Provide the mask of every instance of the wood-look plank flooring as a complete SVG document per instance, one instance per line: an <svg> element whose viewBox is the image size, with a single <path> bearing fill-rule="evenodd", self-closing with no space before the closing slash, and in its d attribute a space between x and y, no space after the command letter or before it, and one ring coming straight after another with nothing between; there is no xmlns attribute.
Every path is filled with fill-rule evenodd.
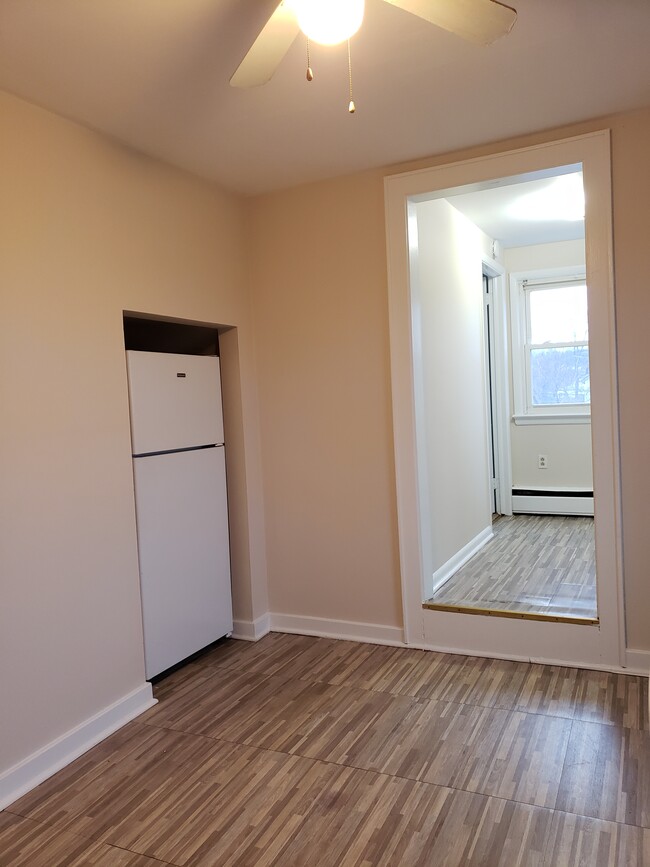
<svg viewBox="0 0 650 867"><path fill-rule="evenodd" d="M650 741L647 682L644 678L273 633L256 644L227 640L156 685L157 705L0 813L0 866L47 867L93 865L104 867L410 867L619 867L650 866Z"/></svg>
<svg viewBox="0 0 650 867"><path fill-rule="evenodd" d="M428 604L453 608L472 608L490 611L540 615L547 617L596 620L597 616L594 525L592 517L515 515L499 517L493 524L494 538L457 572L428 600Z"/></svg>

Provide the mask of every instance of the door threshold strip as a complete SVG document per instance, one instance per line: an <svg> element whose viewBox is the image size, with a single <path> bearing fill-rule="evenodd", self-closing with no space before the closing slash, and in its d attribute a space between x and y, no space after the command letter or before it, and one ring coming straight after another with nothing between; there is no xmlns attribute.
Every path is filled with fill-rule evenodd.
<svg viewBox="0 0 650 867"><path fill-rule="evenodd" d="M599 618L564 615L553 615L540 613L489 609L471 606L436 603L432 601L426 601L421 604L424 609L474 615L512 618L510 619L530 620L560 623L566 623L591 626L599 626Z"/></svg>

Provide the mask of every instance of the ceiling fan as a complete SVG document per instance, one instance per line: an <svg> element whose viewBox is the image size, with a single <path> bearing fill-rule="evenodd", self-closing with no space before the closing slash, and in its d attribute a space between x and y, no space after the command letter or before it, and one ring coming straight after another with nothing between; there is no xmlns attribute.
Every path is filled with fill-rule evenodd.
<svg viewBox="0 0 650 867"><path fill-rule="evenodd" d="M232 86L240 88L256 87L269 81L297 36L302 31L310 40L331 46L347 40L359 29L363 18L364 0L282 0L267 22L230 80ZM384 0L389 3L473 43L487 45L511 31L516 19L516 11L498 0Z"/></svg>

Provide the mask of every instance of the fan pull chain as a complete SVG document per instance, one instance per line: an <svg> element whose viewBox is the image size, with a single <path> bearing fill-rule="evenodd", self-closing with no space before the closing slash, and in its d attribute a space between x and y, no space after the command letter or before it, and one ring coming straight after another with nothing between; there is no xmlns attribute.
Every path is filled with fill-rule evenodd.
<svg viewBox="0 0 650 867"><path fill-rule="evenodd" d="M310 40L307 36L307 64L306 77L307 81L311 82L314 78L313 71L311 67L310 58Z"/></svg>
<svg viewBox="0 0 650 867"><path fill-rule="evenodd" d="M349 97L350 97L348 109L349 113L352 114L356 112L356 107L353 98L352 78L351 59L351 52L350 41L348 38L348 66L349 88Z"/></svg>

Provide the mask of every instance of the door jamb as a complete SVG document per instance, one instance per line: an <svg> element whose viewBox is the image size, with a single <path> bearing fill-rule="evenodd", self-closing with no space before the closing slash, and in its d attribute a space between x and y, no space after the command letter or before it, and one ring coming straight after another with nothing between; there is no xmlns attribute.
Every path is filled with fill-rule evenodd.
<svg viewBox="0 0 650 867"><path fill-rule="evenodd" d="M603 131L386 177L385 186L390 343L401 578L405 642L433 648L445 644L447 650L521 659L522 636L526 634L526 657L608 669L624 666L626 649L624 625L617 381L614 318L610 130ZM582 162L587 196L587 269L590 286L598 287L599 311L592 333L602 348L592 361L592 377L599 390L598 416L593 426L594 486L599 499L596 544L598 566L609 576L609 582L599 578L599 611L607 612L607 625L590 634L565 631L556 624L540 624L523 634L518 620L503 643L494 628L494 618L479 618L465 649L459 647L443 620L423 617L421 592L423 551L417 507L419 486L415 448L413 370L409 267L409 226L415 215L415 202L461 186L475 185L477 189L512 178L523 180L545 170ZM546 657L549 645L554 657Z"/></svg>
<svg viewBox="0 0 650 867"><path fill-rule="evenodd" d="M483 256L483 273L491 280L494 339L494 379L496 386L494 396L494 419L496 424L498 479L498 498L500 515L512 515L512 473L510 431L510 419L509 348L507 312L506 271L504 266L495 259Z"/></svg>

